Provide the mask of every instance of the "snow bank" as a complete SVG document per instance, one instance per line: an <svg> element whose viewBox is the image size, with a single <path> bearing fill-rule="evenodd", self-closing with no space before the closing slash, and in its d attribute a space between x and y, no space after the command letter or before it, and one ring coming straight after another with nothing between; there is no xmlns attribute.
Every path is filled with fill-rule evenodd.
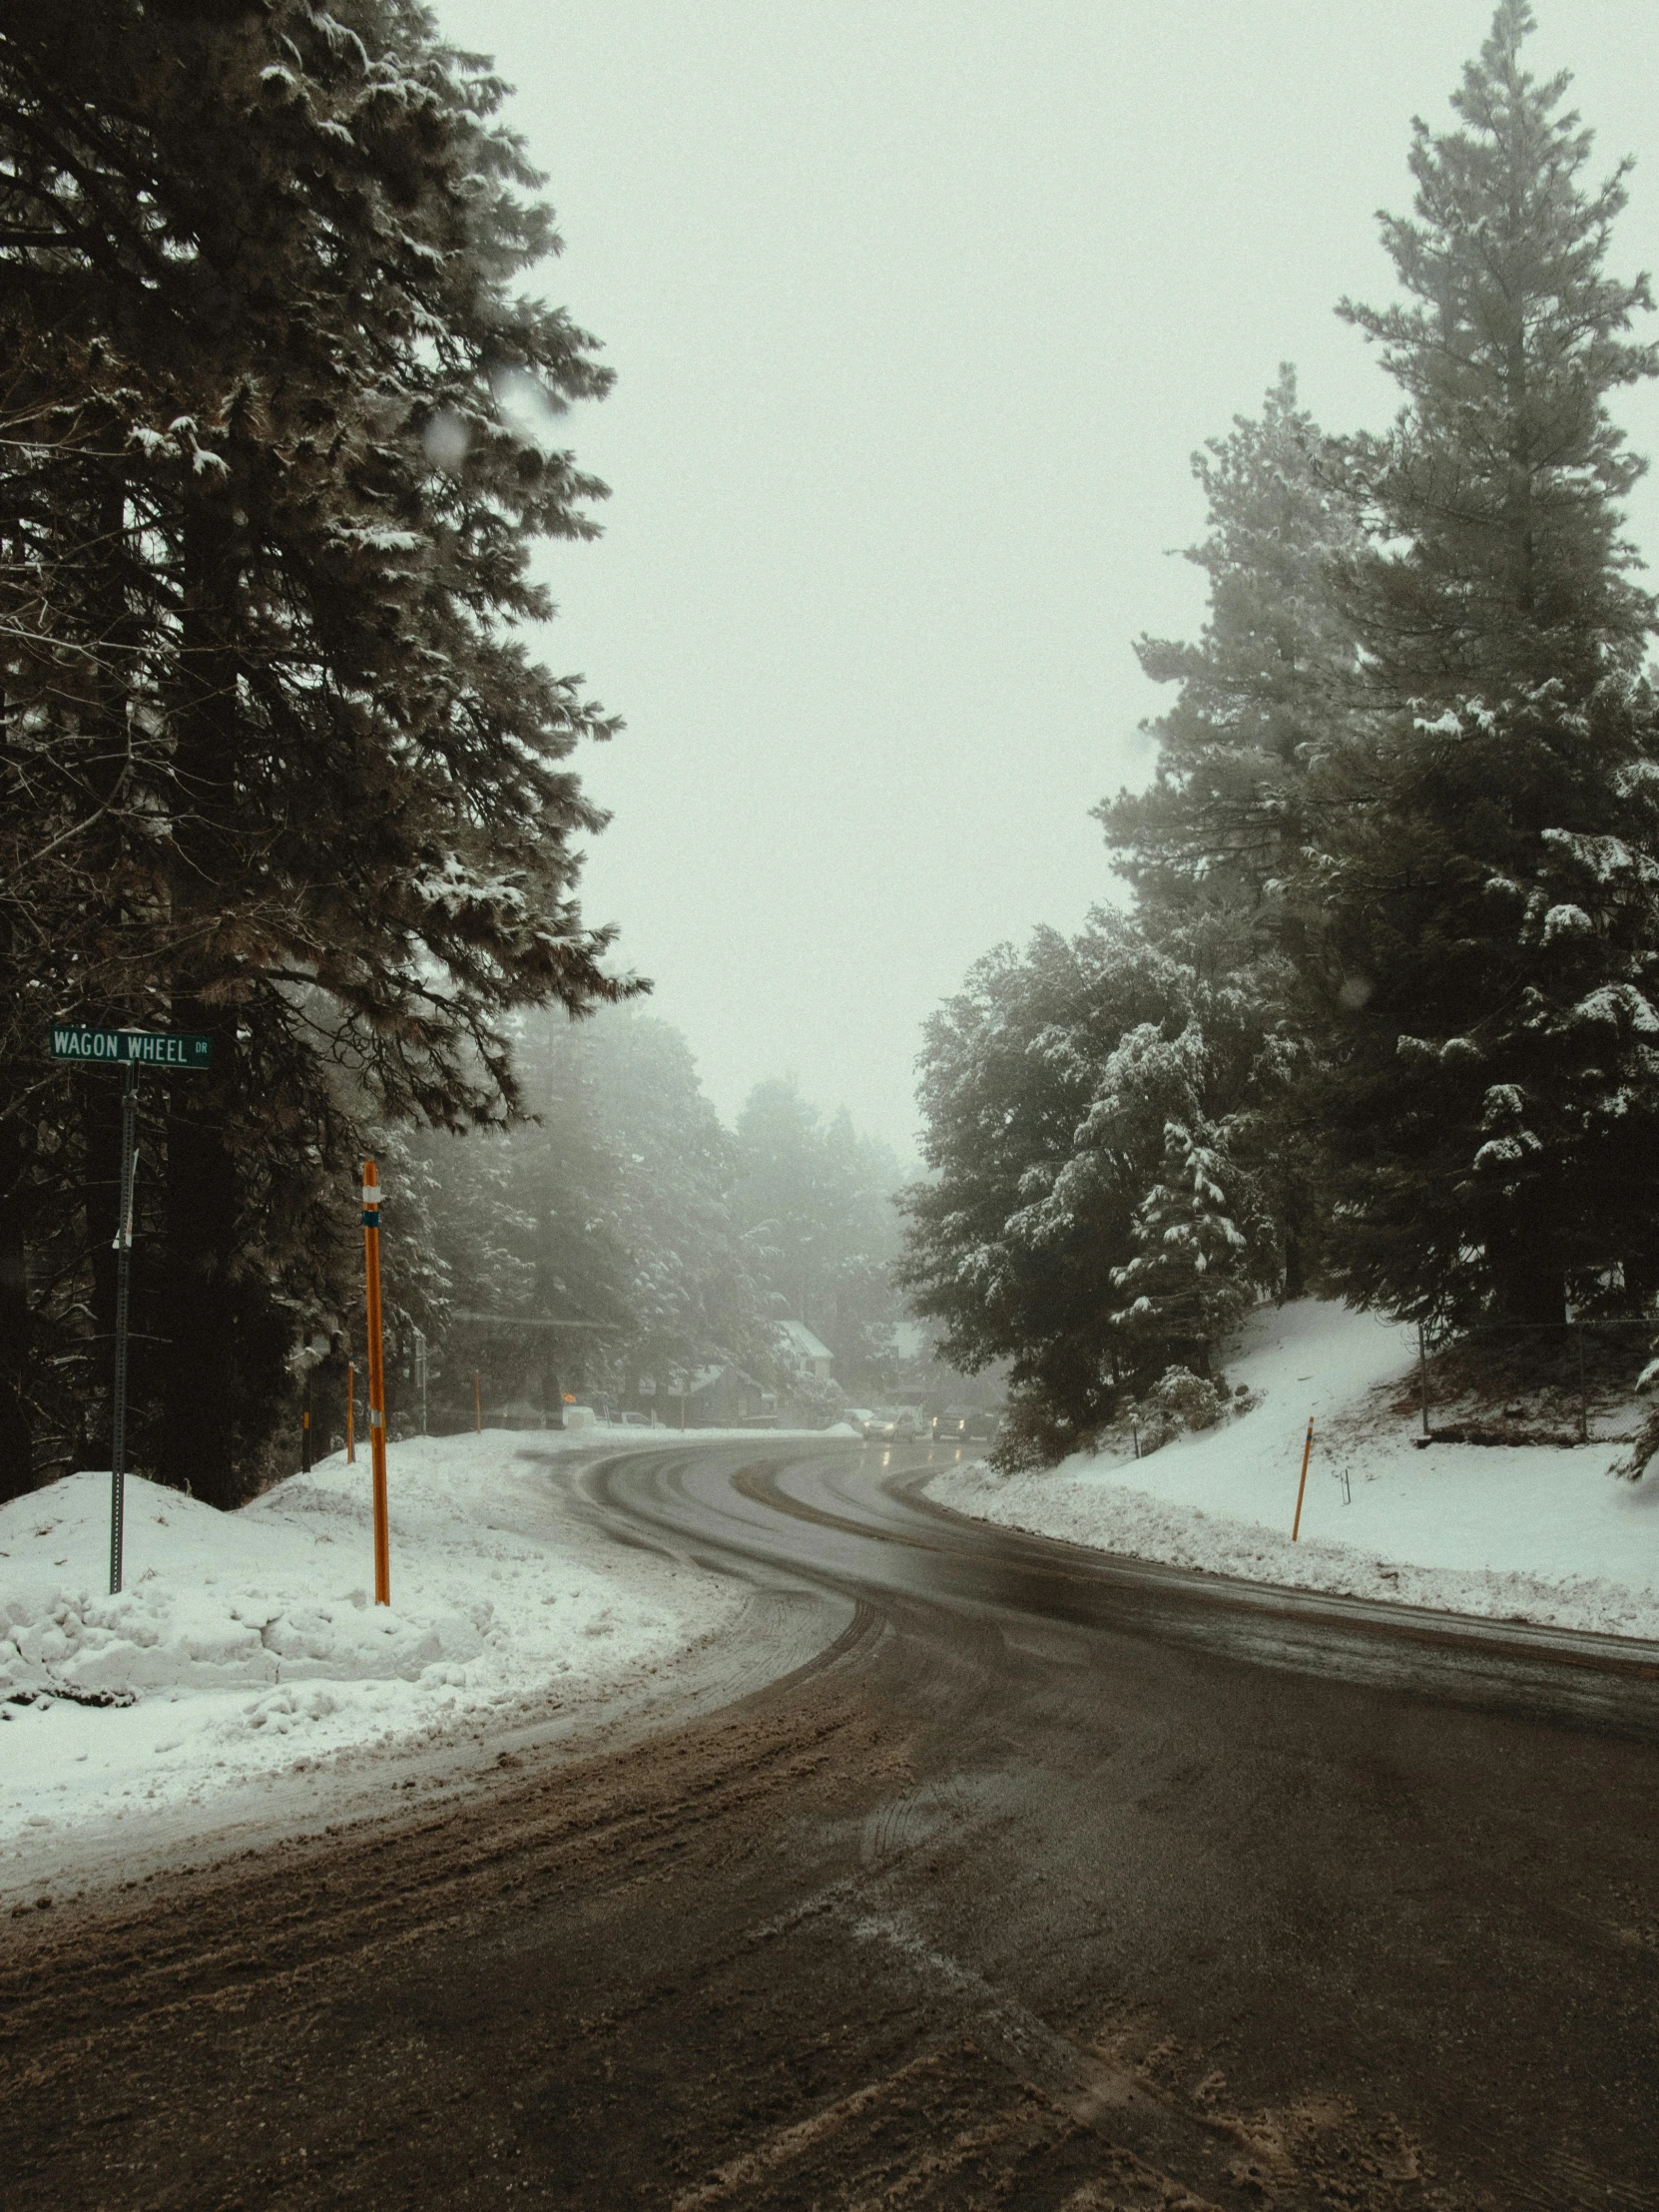
<svg viewBox="0 0 1659 2212"><path fill-rule="evenodd" d="M639 1680L736 1618L742 1597L710 1573L611 1543L555 1470L578 1444L573 1436L497 1432L395 1443L389 1455L392 1607L374 1607L367 1453L349 1468L338 1455L230 1516L140 1478L129 1479L124 1592L108 1596L109 1476L83 1472L0 1507L0 1844L39 1843L54 1828L153 1805L193 1804L249 1780L323 1766L602 1696ZM662 1442L662 1435L588 1433L581 1445Z"/></svg>
<svg viewBox="0 0 1659 2212"><path fill-rule="evenodd" d="M1415 1332L1311 1299L1255 1315L1224 1364L1228 1384L1246 1383L1260 1403L1217 1429L1183 1438L1145 1459L1079 1454L1047 1473L1000 1476L976 1462L931 1480L927 1494L961 1512L1111 1551L1284 1585L1596 1632L1659 1639L1659 1471L1633 1485L1608 1474L1616 1447L1412 1445L1413 1421L1386 1408L1415 1362ZM1317 1430L1299 1542L1290 1540L1308 1414Z"/></svg>

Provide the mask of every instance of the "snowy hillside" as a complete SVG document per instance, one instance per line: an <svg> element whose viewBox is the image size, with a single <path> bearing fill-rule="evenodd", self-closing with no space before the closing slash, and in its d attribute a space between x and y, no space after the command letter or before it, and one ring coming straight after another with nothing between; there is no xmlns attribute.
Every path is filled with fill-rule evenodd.
<svg viewBox="0 0 1659 2212"><path fill-rule="evenodd" d="M1224 1362L1229 1384L1245 1384L1259 1403L1218 1428L1173 1442L1146 1459L1079 1454L1047 1473L1000 1476L979 1465L950 1470L929 1484L929 1495L961 1512L1121 1553L1289 1585L1607 1633L1659 1638L1659 1471L1635 1485L1608 1475L1617 1446L1414 1444L1415 1422L1400 1406L1415 1359L1415 1332L1311 1299L1255 1315ZM1317 1425L1299 1542L1290 1539L1309 1413Z"/></svg>

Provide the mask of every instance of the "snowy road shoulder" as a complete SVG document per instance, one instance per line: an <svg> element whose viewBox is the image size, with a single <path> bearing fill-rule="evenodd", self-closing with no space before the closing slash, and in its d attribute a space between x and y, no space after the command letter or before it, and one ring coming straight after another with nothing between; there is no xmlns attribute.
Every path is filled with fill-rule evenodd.
<svg viewBox="0 0 1659 2212"><path fill-rule="evenodd" d="M392 1606L373 1607L367 1456L349 1468L338 1455L229 1516L140 1478L128 1482L125 1591L108 1596L109 1477L80 1473L0 1508L0 1861L38 1858L54 1837L93 1824L199 1808L206 1829L253 1783L327 1773L535 1715L614 1700L735 1623L745 1593L700 1568L613 1543L583 1509L574 1473L598 1454L657 1439L496 1432L398 1443L390 1451Z"/></svg>
<svg viewBox="0 0 1659 2212"><path fill-rule="evenodd" d="M927 1495L959 1512L1113 1552L1291 1587L1603 1634L1659 1640L1659 1469L1634 1485L1607 1472L1618 1447L1413 1445L1410 1419L1381 1414L1382 1386L1408 1378L1415 1355L1414 1334L1335 1305L1308 1301L1254 1316L1225 1372L1259 1402L1223 1426L1173 1442L1145 1459L1079 1454L1050 1471L1000 1476L979 1463L948 1470L927 1484ZM1299 1542L1290 1540L1303 1441L1311 1411L1317 1436Z"/></svg>

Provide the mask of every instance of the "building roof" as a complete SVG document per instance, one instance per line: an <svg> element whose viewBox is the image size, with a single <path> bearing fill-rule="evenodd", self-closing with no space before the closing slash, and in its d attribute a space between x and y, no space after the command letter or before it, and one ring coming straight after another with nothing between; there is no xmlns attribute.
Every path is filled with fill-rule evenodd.
<svg viewBox="0 0 1659 2212"><path fill-rule="evenodd" d="M729 1379L738 1384L759 1390L763 1387L758 1381L734 1364L706 1366L694 1371L688 1380L687 1395L694 1396L710 1388L723 1380Z"/></svg>
<svg viewBox="0 0 1659 2212"><path fill-rule="evenodd" d="M831 1361L834 1355L800 1319L784 1319L777 1325L788 1349L807 1361Z"/></svg>

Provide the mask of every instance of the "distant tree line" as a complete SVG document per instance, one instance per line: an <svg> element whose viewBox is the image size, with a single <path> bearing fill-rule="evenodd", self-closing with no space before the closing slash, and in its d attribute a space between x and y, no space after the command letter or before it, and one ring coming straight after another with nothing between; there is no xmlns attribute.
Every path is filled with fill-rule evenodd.
<svg viewBox="0 0 1659 2212"><path fill-rule="evenodd" d="M528 1007L579 1014L629 993L575 902L576 839L601 825L568 766L575 745L615 724L526 653L521 626L551 612L527 565L535 539L587 537L600 486L563 446L564 410L608 385L591 339L520 281L558 243L520 143L496 120L504 89L479 60L449 50L413 0L23 0L0 24L0 1497L73 1466L106 1463L118 1125L114 1081L49 1064L49 1021L174 1027L212 1034L212 1076L143 1083L134 1418L138 1464L221 1505L257 1486L294 1397L294 1353L355 1311L359 1246L349 1201L356 1157L388 1135L507 1123L520 1109L511 1024Z"/></svg>
<svg viewBox="0 0 1659 2212"><path fill-rule="evenodd" d="M674 1418L676 1392L710 1368L737 1367L797 1413L830 1414L835 1396L816 1388L778 1325L802 1319L832 1355L834 1381L852 1392L880 1392L894 1372L899 1222L892 1201L902 1171L886 1149L857 1135L844 1111L827 1122L789 1078L758 1085L730 1131L705 1096L686 1040L663 1020L623 1007L583 1023L528 1017L513 1056L527 1118L509 1130L457 1136L432 1130L396 1140L385 1261L395 1341L404 1354L417 1327L430 1340L440 1372L429 1396L451 1422L472 1417L474 1379L487 1407L555 1418L564 1391ZM339 1362L319 1340L313 1393L323 1411L341 1406Z"/></svg>
<svg viewBox="0 0 1659 2212"><path fill-rule="evenodd" d="M1645 464L1626 449L1609 401L1659 368L1655 347L1629 335L1649 288L1606 273L1625 171L1589 185L1590 135L1564 106L1567 77L1540 84L1523 68L1526 0L1502 0L1443 136L1414 126L1414 216L1382 225L1402 296L1386 309L1342 304L1403 393L1386 434L1328 438L1299 405L1293 372L1196 460L1211 529L1191 555L1209 580L1209 620L1197 644L1139 643L1147 675L1175 687L1150 787L1098 810L1134 909L988 954L931 1024L920 1070L930 1178L909 1193L904 1283L959 1368L1012 1358L1017 1415L1004 1450L1013 1461L1048 1458L1123 1415L1172 1367L1205 1378L1217 1339L1257 1298L1315 1288L1439 1327L1647 1311L1659 1286L1659 721L1645 657L1656 614L1620 511Z"/></svg>

